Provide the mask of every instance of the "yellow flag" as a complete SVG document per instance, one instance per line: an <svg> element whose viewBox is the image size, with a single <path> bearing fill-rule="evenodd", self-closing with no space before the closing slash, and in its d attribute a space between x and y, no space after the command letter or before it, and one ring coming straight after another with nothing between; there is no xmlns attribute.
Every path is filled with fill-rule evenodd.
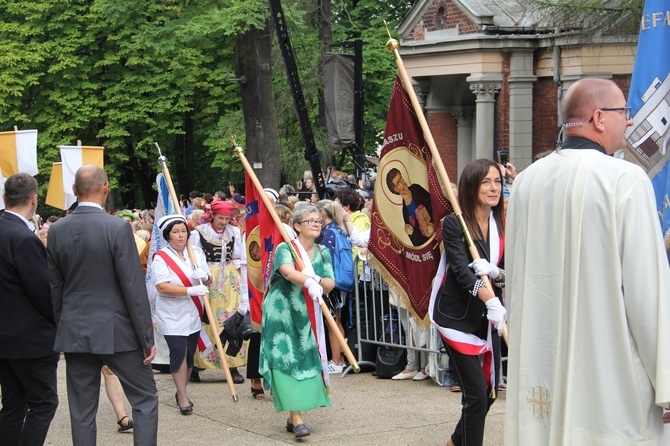
<svg viewBox="0 0 670 446"><path fill-rule="evenodd" d="M66 199L66 195L63 190L62 179L62 162L57 162L52 164L52 170L49 182L49 185L45 202L48 205L65 211L69 206Z"/></svg>
<svg viewBox="0 0 670 446"><path fill-rule="evenodd" d="M22 172L35 176L38 172L37 163L37 130L22 130L18 131L0 132L0 168L5 178L17 173Z"/></svg>

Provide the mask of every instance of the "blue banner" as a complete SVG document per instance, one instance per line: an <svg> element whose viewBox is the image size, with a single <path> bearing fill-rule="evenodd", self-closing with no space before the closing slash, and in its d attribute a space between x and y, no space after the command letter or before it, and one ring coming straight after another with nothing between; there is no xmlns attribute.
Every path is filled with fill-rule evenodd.
<svg viewBox="0 0 670 446"><path fill-rule="evenodd" d="M629 128L626 135L628 146L624 157L645 169L652 180L656 198L660 221L664 235L670 228L670 206L668 206L670 191L668 140L670 127L670 56L670 3L666 0L646 0L640 26L640 31L637 50L628 98L628 104L632 110L634 125Z"/></svg>

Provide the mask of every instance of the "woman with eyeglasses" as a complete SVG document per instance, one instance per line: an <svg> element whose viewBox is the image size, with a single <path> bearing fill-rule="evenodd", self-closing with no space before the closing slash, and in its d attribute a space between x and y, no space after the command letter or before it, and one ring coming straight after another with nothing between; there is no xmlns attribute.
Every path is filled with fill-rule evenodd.
<svg viewBox="0 0 670 446"><path fill-rule="evenodd" d="M262 333L259 370L264 379L265 387L271 389L276 412L289 411L289 416L285 429L299 439L311 434L302 417L303 411L332 405L325 389L329 384L327 366L323 320L320 306L321 296L334 288L333 270L329 250L318 246L314 240L320 235L322 224L321 213L313 204L306 204L295 207L290 223L298 237L292 241L292 246L302 260L304 268L299 268L294 261L289 246L285 243L278 244L275 252L269 290L262 304Z"/></svg>

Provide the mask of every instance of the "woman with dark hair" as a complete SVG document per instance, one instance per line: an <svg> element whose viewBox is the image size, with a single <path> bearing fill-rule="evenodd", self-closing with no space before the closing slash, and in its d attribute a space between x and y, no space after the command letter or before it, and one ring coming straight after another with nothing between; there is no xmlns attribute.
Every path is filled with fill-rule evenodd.
<svg viewBox="0 0 670 446"><path fill-rule="evenodd" d="M153 262L153 268L158 295L156 301L156 319L158 331L164 335L170 351L170 369L177 391L175 395L176 401L182 415L191 414L193 405L188 397L186 389L194 362L194 356L200 334L203 305L202 297L209 292L208 286L212 280L203 250L196 247L192 248L199 268L193 269L186 247L189 237L186 219L180 215L169 215L161 218L158 223L158 227L168 244L156 253Z"/></svg>
<svg viewBox="0 0 670 446"><path fill-rule="evenodd" d="M504 205L502 197L502 175L498 163L485 159L478 159L467 164L461 175L458 188L459 202L464 220L481 259L472 262L465 242L463 231L455 214L446 217L442 223L443 240L448 266L446 278L437 300L433 316L462 389L462 412L461 417L453 433L447 442L447 446L482 445L486 413L496 398L500 352L500 336L506 312L500 300L505 281L505 273L503 269L504 237ZM489 276L496 294L484 286L483 276Z"/></svg>
<svg viewBox="0 0 670 446"><path fill-rule="evenodd" d="M295 208L290 223L298 236L291 243L302 260L305 268L299 269L295 264L288 245L284 242L278 245L275 252L269 290L262 304L262 334L259 371L263 376L266 388L271 388L276 411L290 411L285 428L297 438L310 435L310 430L304 422L301 412L314 408L332 405L325 389L329 384L326 361L324 326L320 306L321 296L333 289L335 284L330 254L328 248L320 248L314 241L320 234L323 222L319 210L312 204L304 204Z"/></svg>

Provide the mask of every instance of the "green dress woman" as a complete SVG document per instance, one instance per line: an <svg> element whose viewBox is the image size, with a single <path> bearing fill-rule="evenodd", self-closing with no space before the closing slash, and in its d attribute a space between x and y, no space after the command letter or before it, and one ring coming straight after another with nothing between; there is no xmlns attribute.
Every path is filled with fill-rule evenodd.
<svg viewBox="0 0 670 446"><path fill-rule="evenodd" d="M294 211L290 224L298 235L292 244L302 258L306 268L299 271L296 267L288 245L284 242L276 248L270 289L263 302L262 334L259 370L264 379L265 387L271 389L276 412L289 411L286 429L298 438L309 435L310 431L302 419L301 411L331 405L327 392L328 374L324 372L327 361L323 320L320 308L320 300L323 293L331 291L334 287L333 272L330 253L327 248L319 247L313 242L320 234L322 223L320 212L312 205L305 205Z"/></svg>

